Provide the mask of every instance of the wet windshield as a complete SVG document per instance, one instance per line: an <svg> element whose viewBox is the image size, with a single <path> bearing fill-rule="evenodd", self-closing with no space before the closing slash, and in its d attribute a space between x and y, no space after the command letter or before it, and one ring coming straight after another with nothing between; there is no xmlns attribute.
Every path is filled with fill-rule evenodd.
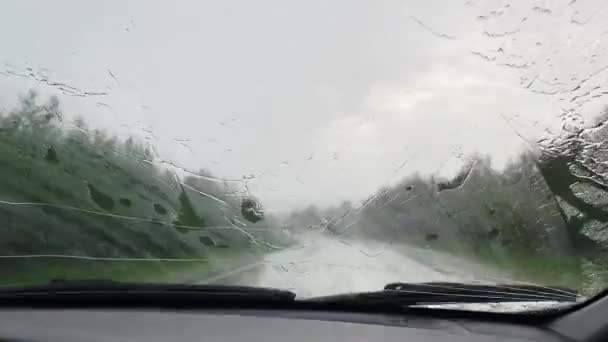
<svg viewBox="0 0 608 342"><path fill-rule="evenodd" d="M487 1L265 1L204 2L97 1L6 2L0 5L0 280L5 287L44 284L54 279L111 279L124 281L265 286L291 290L301 297L380 290L387 284L439 281L472 284L529 284L570 289L584 299L608 287L608 87L608 2L599 0Z"/></svg>

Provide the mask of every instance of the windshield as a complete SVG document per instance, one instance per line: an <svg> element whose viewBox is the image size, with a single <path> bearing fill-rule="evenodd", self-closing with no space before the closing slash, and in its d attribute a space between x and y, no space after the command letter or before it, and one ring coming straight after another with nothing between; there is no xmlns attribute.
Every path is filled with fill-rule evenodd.
<svg viewBox="0 0 608 342"><path fill-rule="evenodd" d="M608 43L608 2L574 0L512 1L220 1L151 2L143 1L21 1L0 3L0 283L4 286L40 285L55 280L105 279L140 282L263 286L291 290L300 298L378 290L390 283L448 282L452 283L534 285L567 289L584 300L608 287ZM540 303L517 304L519 309L535 308ZM540 306L564 305L547 301Z"/></svg>

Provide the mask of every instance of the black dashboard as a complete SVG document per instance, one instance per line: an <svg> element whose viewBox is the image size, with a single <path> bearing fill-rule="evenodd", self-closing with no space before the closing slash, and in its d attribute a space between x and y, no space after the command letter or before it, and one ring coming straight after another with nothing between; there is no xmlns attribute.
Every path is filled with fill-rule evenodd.
<svg viewBox="0 0 608 342"><path fill-rule="evenodd" d="M499 342L534 341L569 341L551 330L528 325L500 322L491 322L457 318L441 319L408 315L307 311L237 309L221 310L113 309L18 309L0 309L0 341L100 342L105 341L138 342L169 341L177 342L198 341L239 341L256 342L279 341L299 342L322 341L450 341L460 342L493 341Z"/></svg>

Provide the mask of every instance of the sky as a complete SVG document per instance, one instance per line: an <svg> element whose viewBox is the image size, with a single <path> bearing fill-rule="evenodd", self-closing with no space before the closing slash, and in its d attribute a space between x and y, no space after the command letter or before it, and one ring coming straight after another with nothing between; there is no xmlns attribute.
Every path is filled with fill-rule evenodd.
<svg viewBox="0 0 608 342"><path fill-rule="evenodd" d="M121 137L135 136L155 147L159 165L169 162L189 170L205 169L222 179L238 179L271 210L282 211L309 206L362 200L381 186L393 184L411 174L450 176L474 154L489 155L498 169L523 150L534 149L538 138L558 134L565 124L584 124L601 111L608 71L606 2L601 0L525 1L359 1L355 0L317 1L262 0L258 1L28 1L0 3L0 110L10 110L24 92L34 88L43 98L57 94L66 118L83 117L90 125Z"/></svg>

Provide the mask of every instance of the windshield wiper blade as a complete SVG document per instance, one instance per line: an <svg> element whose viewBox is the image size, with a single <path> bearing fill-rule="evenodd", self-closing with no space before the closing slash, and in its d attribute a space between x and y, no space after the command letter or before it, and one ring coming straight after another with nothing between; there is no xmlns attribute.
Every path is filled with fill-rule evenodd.
<svg viewBox="0 0 608 342"><path fill-rule="evenodd" d="M310 298L305 300L309 302L331 304L371 306L379 305L384 306L407 306L433 304L522 302L577 302L577 292L571 289L556 287L545 287L530 285L485 285L442 282L428 282L426 283L394 283L386 285L384 291L344 294Z"/></svg>
<svg viewBox="0 0 608 342"><path fill-rule="evenodd" d="M122 282L105 279L93 280L67 280L57 279L47 284L22 287L6 287L0 288L0 304L3 300L33 298L41 299L74 297L91 298L122 298L129 299L170 297L180 299L209 300L260 301L270 301L289 302L294 300L296 295L291 291L269 288L247 286L192 284L150 283Z"/></svg>
<svg viewBox="0 0 608 342"><path fill-rule="evenodd" d="M392 283L385 286L384 291L397 291L414 294L420 294L434 296L434 299L441 300L446 297L453 298L463 298L460 302L467 300L473 303L478 303L481 299L485 302L497 302L495 301L510 302L545 301L568 302L576 302L578 295L577 291L573 289L562 287L550 287L528 284L524 285L518 284L473 284L449 282L427 282L425 283Z"/></svg>

